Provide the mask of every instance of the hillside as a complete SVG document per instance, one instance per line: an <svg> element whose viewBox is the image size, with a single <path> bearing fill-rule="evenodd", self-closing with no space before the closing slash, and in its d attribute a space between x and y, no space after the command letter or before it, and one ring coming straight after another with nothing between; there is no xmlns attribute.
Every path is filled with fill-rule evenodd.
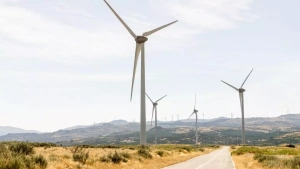
<svg viewBox="0 0 300 169"><path fill-rule="evenodd" d="M122 120L116 120L109 123L100 123L90 126L77 126L61 130L51 133L28 133L8 134L0 137L0 141L10 141L14 140L23 141L46 142L50 142L66 144L75 144L79 143L90 144L137 144L139 141L139 132L140 128L139 123L132 123ZM294 142L298 140L294 138L280 136L300 131L300 126L299 122L300 118L300 114L289 114L277 117L267 118L245 118L246 130L246 136L249 143L257 144L276 143L282 142L276 138L283 138L280 140L290 140ZM224 143L228 144L240 142L240 137L241 119L237 118L215 118L217 119L203 120L199 120L198 127L201 142L211 144ZM194 132L195 122L193 118L188 120L170 122L158 122L158 134L160 138L160 143L192 143L194 139ZM149 125L151 123L147 122L147 142L153 142L154 136L154 128Z"/></svg>
<svg viewBox="0 0 300 169"><path fill-rule="evenodd" d="M7 126L0 126L0 136L5 135L11 133L40 133L39 131L33 130L26 130L19 128Z"/></svg>

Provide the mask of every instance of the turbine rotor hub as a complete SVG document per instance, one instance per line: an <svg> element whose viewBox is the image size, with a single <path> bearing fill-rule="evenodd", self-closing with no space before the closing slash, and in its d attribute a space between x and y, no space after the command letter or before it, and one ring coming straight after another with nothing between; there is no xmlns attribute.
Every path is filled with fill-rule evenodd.
<svg viewBox="0 0 300 169"><path fill-rule="evenodd" d="M239 92L245 92L246 90L242 88L241 89L240 87Z"/></svg>
<svg viewBox="0 0 300 169"><path fill-rule="evenodd" d="M158 105L158 103L153 103L154 106Z"/></svg>
<svg viewBox="0 0 300 169"><path fill-rule="evenodd" d="M198 111L199 110L194 110L194 113L197 113Z"/></svg>
<svg viewBox="0 0 300 169"><path fill-rule="evenodd" d="M147 37L143 36L137 36L135 40L137 43L143 43L147 41L149 39Z"/></svg>

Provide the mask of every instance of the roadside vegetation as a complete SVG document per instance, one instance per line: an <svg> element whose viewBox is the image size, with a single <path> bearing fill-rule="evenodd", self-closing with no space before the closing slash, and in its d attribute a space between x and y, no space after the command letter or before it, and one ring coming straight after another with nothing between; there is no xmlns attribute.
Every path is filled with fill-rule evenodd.
<svg viewBox="0 0 300 169"><path fill-rule="evenodd" d="M141 146L137 145L100 145L96 146L84 145L68 147L64 147L60 145L56 145L51 143L38 143L16 142L2 142L0 145L0 169L64 169L68 168L81 169L111 169L118 168L122 169L137 168L150 169L160 168L184 161L199 155L206 154L220 147L219 146L211 145L202 145L202 146L174 144Z"/></svg>
<svg viewBox="0 0 300 169"><path fill-rule="evenodd" d="M12 142L2 142L4 143L0 143L0 169L44 169L47 167L48 163L44 156L35 153L33 144L28 143ZM34 145L37 146L39 145Z"/></svg>
<svg viewBox="0 0 300 169"><path fill-rule="evenodd" d="M300 169L300 148L296 146L290 145L283 145L279 146L258 147L250 146L244 146L236 148L237 147L231 146L232 152L232 157L235 163L237 169L249 168L266 169L272 168L279 169Z"/></svg>

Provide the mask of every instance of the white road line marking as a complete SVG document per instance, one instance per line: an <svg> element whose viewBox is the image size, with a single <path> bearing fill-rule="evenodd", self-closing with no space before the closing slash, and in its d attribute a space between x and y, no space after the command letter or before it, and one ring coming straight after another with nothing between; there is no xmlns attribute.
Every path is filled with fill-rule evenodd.
<svg viewBox="0 0 300 169"><path fill-rule="evenodd" d="M237 169L235 167L235 164L233 160L231 155L230 156L232 161L233 167L233 169Z"/></svg>
<svg viewBox="0 0 300 169"><path fill-rule="evenodd" d="M224 149L222 150L217 154L209 160L196 168L194 169L199 169L203 166L210 162L212 160L217 156L221 154Z"/></svg>

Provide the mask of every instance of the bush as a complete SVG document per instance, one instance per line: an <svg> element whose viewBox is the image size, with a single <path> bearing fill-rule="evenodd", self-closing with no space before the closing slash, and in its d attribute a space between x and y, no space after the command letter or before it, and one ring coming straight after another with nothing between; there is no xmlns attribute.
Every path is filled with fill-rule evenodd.
<svg viewBox="0 0 300 169"><path fill-rule="evenodd" d="M108 155L100 157L100 161L105 162L112 162L116 164L120 163L122 161L126 163L127 161L128 163L128 159L132 157L131 156L129 153L125 152L123 152L119 153L115 151L115 153L114 154L110 153Z"/></svg>
<svg viewBox="0 0 300 169"><path fill-rule="evenodd" d="M261 162L259 163L266 161L274 161L278 160L278 158L274 156L268 155L259 154L255 154L254 159L257 160L259 161L257 162Z"/></svg>
<svg viewBox="0 0 300 169"><path fill-rule="evenodd" d="M112 148L116 149L117 148L121 148L121 146L115 145L100 145L96 147L99 148Z"/></svg>
<svg viewBox="0 0 300 169"><path fill-rule="evenodd" d="M152 156L149 151L143 148L142 148L138 150L138 155L139 155L146 159L152 159Z"/></svg>
<svg viewBox="0 0 300 169"><path fill-rule="evenodd" d="M111 160L111 159L104 155L105 156L100 157L100 161L103 162L110 162Z"/></svg>
<svg viewBox="0 0 300 169"><path fill-rule="evenodd" d="M120 163L123 159L122 156L121 156L115 151L114 155L112 156L111 161L116 164Z"/></svg>
<svg viewBox="0 0 300 169"><path fill-rule="evenodd" d="M166 152L161 150L155 152L161 157L165 156L166 154Z"/></svg>
<svg viewBox="0 0 300 169"><path fill-rule="evenodd" d="M246 153L256 153L254 154L259 153L263 152L258 148L256 147L252 147L245 146L241 147L231 153L233 155L242 155Z"/></svg>
<svg viewBox="0 0 300 169"><path fill-rule="evenodd" d="M48 163L47 164L47 160L41 155L40 155L33 157L33 161L36 162L34 163L39 165L41 169L45 169L46 168Z"/></svg>
<svg viewBox="0 0 300 169"><path fill-rule="evenodd" d="M189 152L193 149L190 147L184 147L182 148L188 152Z"/></svg>
<svg viewBox="0 0 300 169"><path fill-rule="evenodd" d="M81 162L79 163L85 164L87 159L89 158L89 152L84 150L82 147L78 147L78 146L76 147L72 149L71 150L72 154L73 152L73 160L76 161Z"/></svg>
<svg viewBox="0 0 300 169"><path fill-rule="evenodd" d="M286 146L284 147L295 148L295 145L291 144L287 144L288 145L284 145Z"/></svg>
<svg viewBox="0 0 300 169"><path fill-rule="evenodd" d="M125 158L128 159L132 158L131 157L131 155L127 152L121 152L120 155Z"/></svg>
<svg viewBox="0 0 300 169"><path fill-rule="evenodd" d="M13 143L6 144L8 143L0 143L0 169L36 169L34 168L45 169L47 166L47 162L45 158L41 155L37 156L33 156L34 153L33 148L30 144L24 143L17 143L13 142Z"/></svg>
<svg viewBox="0 0 300 169"><path fill-rule="evenodd" d="M9 146L10 151L14 152L18 154L20 154L29 155L34 154L33 146L30 145L26 143L15 143L17 144L13 144Z"/></svg>
<svg viewBox="0 0 300 169"><path fill-rule="evenodd" d="M21 169L26 167L23 161L20 157L15 158L6 159L0 159L0 169Z"/></svg>

